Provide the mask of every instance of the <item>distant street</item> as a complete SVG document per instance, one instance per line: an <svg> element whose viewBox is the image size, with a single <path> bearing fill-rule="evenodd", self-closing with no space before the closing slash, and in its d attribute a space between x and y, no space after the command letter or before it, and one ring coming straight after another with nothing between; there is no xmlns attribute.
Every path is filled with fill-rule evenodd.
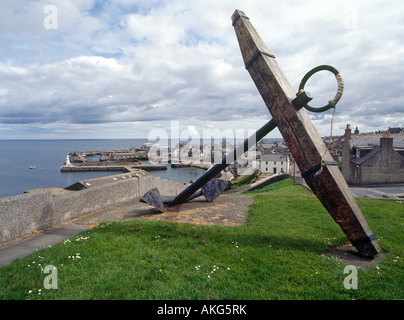
<svg viewBox="0 0 404 320"><path fill-rule="evenodd" d="M366 187L350 187L351 192L357 197L378 198L383 198L383 195L388 194L404 194L404 185L396 185L392 186L388 186Z"/></svg>

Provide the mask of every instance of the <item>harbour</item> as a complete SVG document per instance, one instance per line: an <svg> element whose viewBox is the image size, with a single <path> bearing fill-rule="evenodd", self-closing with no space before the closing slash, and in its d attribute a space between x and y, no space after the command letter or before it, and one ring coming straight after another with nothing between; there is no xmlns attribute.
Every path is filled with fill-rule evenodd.
<svg viewBox="0 0 404 320"><path fill-rule="evenodd" d="M72 172L95 171L113 171L130 172L137 169L140 169L148 171L167 170L167 165L171 166L171 168L185 168L192 167L207 170L212 164L194 163L191 161L173 161L172 163L170 157L166 164L160 162L163 162L159 159L154 163L148 163L149 159L148 148L146 147L147 143L138 148L132 147L130 149L85 151L75 151L67 155L66 158L65 164L60 168L61 172Z"/></svg>
<svg viewBox="0 0 404 320"><path fill-rule="evenodd" d="M155 164L146 163L145 161L148 161L148 155L147 150L132 148L128 150L115 150L93 151L80 152L76 151L66 156L66 160L65 165L61 166L61 172L71 172L94 171L113 171L130 172L137 169L140 169L148 171L163 170L167 170L167 165L159 163ZM188 167L192 165L180 163L171 165L173 168ZM200 168L207 169L203 164Z"/></svg>
<svg viewBox="0 0 404 320"><path fill-rule="evenodd" d="M87 152L87 158L95 163L86 166L82 164L80 168L61 169L65 164L67 155L76 150L86 153L86 150L125 150L132 147L139 148L149 140L145 139L53 139L51 140L0 140L0 175L2 183L0 185L0 198L9 197L19 195L28 190L48 187L65 188L77 182L114 175L126 172L128 168L134 171L135 163L110 165L101 165L103 161L99 162L100 155L92 155ZM139 159L141 163L137 168L142 169L147 168L150 173L159 177L184 184L196 179L206 171L195 167L173 168L169 165L162 164L154 165L148 161Z"/></svg>

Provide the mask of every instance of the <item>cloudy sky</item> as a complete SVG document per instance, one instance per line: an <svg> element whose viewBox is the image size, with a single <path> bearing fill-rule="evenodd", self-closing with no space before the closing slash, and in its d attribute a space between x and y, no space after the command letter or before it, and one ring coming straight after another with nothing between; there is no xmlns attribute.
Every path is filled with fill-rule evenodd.
<svg viewBox="0 0 404 320"><path fill-rule="evenodd" d="M37 1L17 0L0 0L0 139L119 138L147 138L152 129L165 129L169 132L172 121L179 124L180 130L198 131L202 137L203 130L255 130L268 121L271 117L243 63L231 20L234 9L242 9L276 58L293 88L297 89L303 75L316 65L329 64L338 69L345 80L345 92L337 107L333 129L333 134L343 134L346 124L365 132L404 126L404 62L404 1L342 0L271 1L205 0L194 1L184 0L120 0L114 1L92 0L41 0ZM335 78L331 73L321 72L308 81L306 88L313 96L312 106L322 106L334 97L336 90ZM332 111L321 114L309 114L321 136L329 135ZM268 137L280 137L280 132L276 130Z"/></svg>

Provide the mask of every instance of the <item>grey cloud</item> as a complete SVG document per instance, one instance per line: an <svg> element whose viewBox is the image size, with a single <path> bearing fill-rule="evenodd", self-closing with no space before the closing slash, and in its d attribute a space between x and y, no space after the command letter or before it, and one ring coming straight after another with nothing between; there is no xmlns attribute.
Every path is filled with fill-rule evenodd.
<svg viewBox="0 0 404 320"><path fill-rule="evenodd" d="M154 4L137 2L137 12L120 10L134 6L121 1L119 6L109 2L104 10L90 13L93 2L89 1L80 5L72 2L59 7L61 21L59 29L52 33L35 24L44 17L40 9L46 2L38 2L20 13L13 12L22 2L14 6L8 4L3 12L8 16L0 25L10 23L15 19L19 24L0 35L0 124L50 124L61 122L68 124L116 124L136 121L154 123L173 120L217 122L226 120L235 122L242 118L247 123L256 119L269 119L270 115L255 86L244 67L230 18L235 8L233 1L190 3L186 1ZM273 4L264 10L259 2L249 1L244 10L261 36L275 55L291 84L296 90L301 78L310 69L320 64L330 64L339 69L345 79L345 93L337 107L334 127L343 130L347 121L379 130L389 125L398 127L404 118L402 105L404 88L400 78L403 73L401 34L395 29L400 29L402 22L397 17L398 8L382 6L372 1L350 3L310 1L300 4L288 1ZM331 75L318 74L307 85L314 97L313 106L325 105L334 95L337 87ZM319 115L310 114L322 134L328 134L330 117L328 113ZM24 33L32 27L32 39ZM375 17L375 9L384 13ZM143 30L141 22L149 27ZM370 17L374 19L374 26L369 21ZM209 6L213 11L202 10ZM386 118L386 113L395 116Z"/></svg>

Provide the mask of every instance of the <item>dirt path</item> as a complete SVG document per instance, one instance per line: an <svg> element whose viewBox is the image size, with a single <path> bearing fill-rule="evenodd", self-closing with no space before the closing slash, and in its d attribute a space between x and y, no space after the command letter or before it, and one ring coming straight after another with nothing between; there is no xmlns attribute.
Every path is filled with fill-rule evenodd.
<svg viewBox="0 0 404 320"><path fill-rule="evenodd" d="M203 196L178 206L168 207L164 213L159 213L153 208L143 203L136 199L117 205L98 210L74 220L74 224L93 225L105 221L119 221L136 219L154 221L163 221L181 223L187 223L209 225L235 226L244 224L247 220L249 207L254 197L222 195L212 202L207 202Z"/></svg>

